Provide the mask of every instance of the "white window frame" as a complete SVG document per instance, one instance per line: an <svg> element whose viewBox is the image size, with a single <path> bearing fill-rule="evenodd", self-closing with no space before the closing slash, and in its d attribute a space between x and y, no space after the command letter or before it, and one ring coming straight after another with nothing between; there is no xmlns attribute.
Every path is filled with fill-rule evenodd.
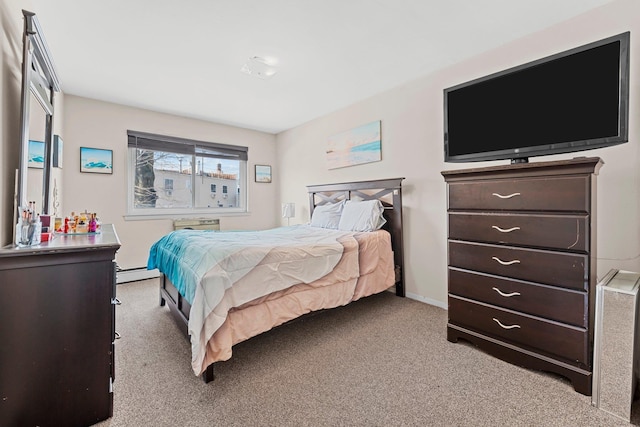
<svg viewBox="0 0 640 427"><path fill-rule="evenodd" d="M127 185L127 214L124 219L167 218L197 216L201 217L207 216L242 215L248 213L248 147L199 141L135 131L128 130L128 148L127 152L128 162ZM191 154L193 162L198 157L202 157L204 153L218 152L222 153L219 158L237 155L237 158L231 158L240 162L239 175L239 185L238 207L229 207L223 208L215 206L209 207L173 208L135 208L134 193L136 166L136 152L138 148L144 148L156 151L172 152L170 148L174 144L181 144L185 150L194 150ZM197 191L196 182L197 174L194 167L189 182L192 193L192 199L194 204ZM205 156L217 158L217 156L204 154Z"/></svg>

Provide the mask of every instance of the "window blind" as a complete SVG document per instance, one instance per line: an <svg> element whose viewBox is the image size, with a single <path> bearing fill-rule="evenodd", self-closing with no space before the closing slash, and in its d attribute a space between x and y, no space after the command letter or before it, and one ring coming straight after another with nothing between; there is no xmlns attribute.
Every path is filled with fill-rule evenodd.
<svg viewBox="0 0 640 427"><path fill-rule="evenodd" d="M193 140L177 137L168 136L128 130L128 147L151 150L193 155L200 157L222 158L236 160L248 160L248 147L209 142Z"/></svg>

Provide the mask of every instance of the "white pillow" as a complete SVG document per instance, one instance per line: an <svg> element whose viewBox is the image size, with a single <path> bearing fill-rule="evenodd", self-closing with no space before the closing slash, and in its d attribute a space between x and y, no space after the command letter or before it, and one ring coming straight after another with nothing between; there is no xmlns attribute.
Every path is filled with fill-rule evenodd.
<svg viewBox="0 0 640 427"><path fill-rule="evenodd" d="M382 203L378 200L357 201L349 200L344 206L338 227L339 230L348 231L374 231L380 229L386 222L383 216L384 209Z"/></svg>
<svg viewBox="0 0 640 427"><path fill-rule="evenodd" d="M316 227L335 229L337 230L344 204L344 201L340 201L342 202L331 204L319 205L314 208L311 219L310 225Z"/></svg>

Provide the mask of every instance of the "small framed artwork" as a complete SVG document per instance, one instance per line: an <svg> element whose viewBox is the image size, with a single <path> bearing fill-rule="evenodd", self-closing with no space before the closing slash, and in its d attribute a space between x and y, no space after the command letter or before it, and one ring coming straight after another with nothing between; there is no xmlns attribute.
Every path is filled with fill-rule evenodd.
<svg viewBox="0 0 640 427"><path fill-rule="evenodd" d="M62 168L63 162L62 164L63 154L63 142L62 138L58 135L54 135L53 148L53 167Z"/></svg>
<svg viewBox="0 0 640 427"><path fill-rule="evenodd" d="M255 181L262 183L272 183L272 174L270 165L255 165Z"/></svg>
<svg viewBox="0 0 640 427"><path fill-rule="evenodd" d="M45 144L41 141L29 140L28 147L28 168L44 168L44 154Z"/></svg>
<svg viewBox="0 0 640 427"><path fill-rule="evenodd" d="M113 150L84 147L80 147L80 171L89 173L112 174L113 172L112 166L113 160Z"/></svg>

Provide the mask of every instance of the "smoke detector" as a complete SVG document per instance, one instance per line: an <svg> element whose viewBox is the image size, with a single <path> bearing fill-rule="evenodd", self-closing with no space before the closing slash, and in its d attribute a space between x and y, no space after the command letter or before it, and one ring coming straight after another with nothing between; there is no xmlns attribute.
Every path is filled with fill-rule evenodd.
<svg viewBox="0 0 640 427"><path fill-rule="evenodd" d="M248 75L254 76L261 79L268 79L272 77L276 74L277 70L275 66L276 61L272 59L267 59L257 56L249 57L247 61L241 68L240 71Z"/></svg>

